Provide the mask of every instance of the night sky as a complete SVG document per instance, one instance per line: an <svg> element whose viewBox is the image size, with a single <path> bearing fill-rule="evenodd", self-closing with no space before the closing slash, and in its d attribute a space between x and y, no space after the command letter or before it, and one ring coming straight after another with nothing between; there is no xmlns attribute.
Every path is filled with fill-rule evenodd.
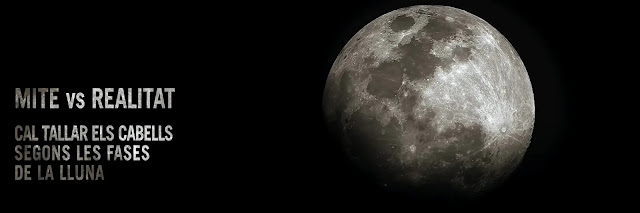
<svg viewBox="0 0 640 213"><path fill-rule="evenodd" d="M518 52L529 73L535 97L536 117L533 138L521 165L504 185L489 195L465 206L513 206L526 209L532 206L559 205L569 207L591 204L617 207L633 198L619 192L635 190L633 145L636 141L633 120L636 111L633 75L637 69L628 65L635 55L624 52L634 49L633 24L628 23L633 13L623 11L627 6L612 4L557 5L554 1L536 1L518 4L505 1L354 1L317 1L292 4L283 2L241 3L237 5L174 5L170 4L118 5L10 5L7 14L3 87L3 146L2 188L10 203L31 205L35 203L63 203L67 206L134 202L140 207L168 204L187 209L203 207L214 209L219 205L292 208L290 204L312 207L342 205L354 207L411 207L427 210L426 204L449 207L458 205L439 200L417 200L409 196L392 195L375 186L371 180L348 165L339 143L330 139L324 125L321 103L325 81L332 64L341 49L359 29L378 16L398 8L422 4L442 4L465 10L485 20L501 32ZM90 182L17 182L13 180L13 127L18 124L173 124L176 138L170 143L152 144L152 161L144 163L105 163L106 181ZM58 87L62 90L88 91L93 87L176 87L173 110L164 112L140 110L18 111L14 108L14 89L18 87Z"/></svg>

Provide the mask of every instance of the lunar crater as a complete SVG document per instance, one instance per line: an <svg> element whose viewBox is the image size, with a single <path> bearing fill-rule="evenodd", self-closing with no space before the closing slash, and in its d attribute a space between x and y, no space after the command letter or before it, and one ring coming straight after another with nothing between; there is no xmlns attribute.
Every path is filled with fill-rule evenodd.
<svg viewBox="0 0 640 213"><path fill-rule="evenodd" d="M405 15L400 15L392 20L389 26L394 32L398 32L410 29L416 22L415 21L413 18Z"/></svg>

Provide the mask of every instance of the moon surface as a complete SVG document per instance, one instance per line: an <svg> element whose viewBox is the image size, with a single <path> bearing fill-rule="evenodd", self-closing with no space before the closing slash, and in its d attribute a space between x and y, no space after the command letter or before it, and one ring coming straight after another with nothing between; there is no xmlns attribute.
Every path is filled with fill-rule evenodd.
<svg viewBox="0 0 640 213"><path fill-rule="evenodd" d="M354 164L372 177L380 186L393 190L408 191L430 195L445 194L475 195L499 185L515 170L521 161L532 137L535 113L534 96L530 80L522 60L506 38L487 22L466 11L446 6L413 6L392 11L370 22L354 35L342 50L333 64L326 82L323 99L323 108L328 126L335 137L342 142L345 151Z"/></svg>

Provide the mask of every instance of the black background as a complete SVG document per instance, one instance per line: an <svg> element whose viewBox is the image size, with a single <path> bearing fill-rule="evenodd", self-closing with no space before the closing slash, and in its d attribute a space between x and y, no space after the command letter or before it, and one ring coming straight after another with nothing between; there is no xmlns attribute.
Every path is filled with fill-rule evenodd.
<svg viewBox="0 0 640 213"><path fill-rule="evenodd" d="M112 203L116 201L141 207L175 205L187 209L231 204L237 207L291 207L296 205L321 206L349 205L356 207L419 207L425 203L448 206L462 204L427 201L385 192L348 166L337 143L328 139L322 118L321 101L326 77L336 56L353 34L370 21L389 11L410 5L429 4L450 5L473 13L493 25L510 41L525 63L533 85L536 104L536 121L532 142L520 167L505 185L486 197L465 206L518 206L527 207L560 205L569 207L601 204L619 206L632 198L624 192L636 190L631 174L633 125L626 124L633 114L634 91L627 82L635 71L624 62L630 62L633 37L629 32L632 13L623 11L625 6L617 4L560 4L550 1L511 3L504 1L319 1L294 4L283 2L241 3L237 5L178 5L172 4L104 5L11 5L6 7L3 91L3 170L1 178L10 202ZM174 126L174 141L152 143L150 162L104 163L105 181L29 182L13 181L13 130L15 124L170 124ZM59 102L64 108L64 92L84 91L87 98L91 87L176 87L173 110L18 110L14 108L14 89L18 87L60 87Z"/></svg>

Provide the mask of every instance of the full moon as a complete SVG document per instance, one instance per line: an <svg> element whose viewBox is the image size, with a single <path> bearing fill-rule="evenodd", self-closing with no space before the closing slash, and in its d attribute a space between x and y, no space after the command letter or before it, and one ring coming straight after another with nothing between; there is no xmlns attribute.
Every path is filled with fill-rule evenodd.
<svg viewBox="0 0 640 213"><path fill-rule="evenodd" d="M516 51L501 33L484 20L466 11L446 6L413 6L392 11L381 16L367 24L352 37L339 54L330 71L325 86L322 105L326 121L332 133L343 145L345 152L357 168L371 176L376 183L389 190L404 191L428 195L452 194L464 196L478 195L500 185L518 166L522 160L531 140L534 124L535 110L533 89L525 66Z"/></svg>

